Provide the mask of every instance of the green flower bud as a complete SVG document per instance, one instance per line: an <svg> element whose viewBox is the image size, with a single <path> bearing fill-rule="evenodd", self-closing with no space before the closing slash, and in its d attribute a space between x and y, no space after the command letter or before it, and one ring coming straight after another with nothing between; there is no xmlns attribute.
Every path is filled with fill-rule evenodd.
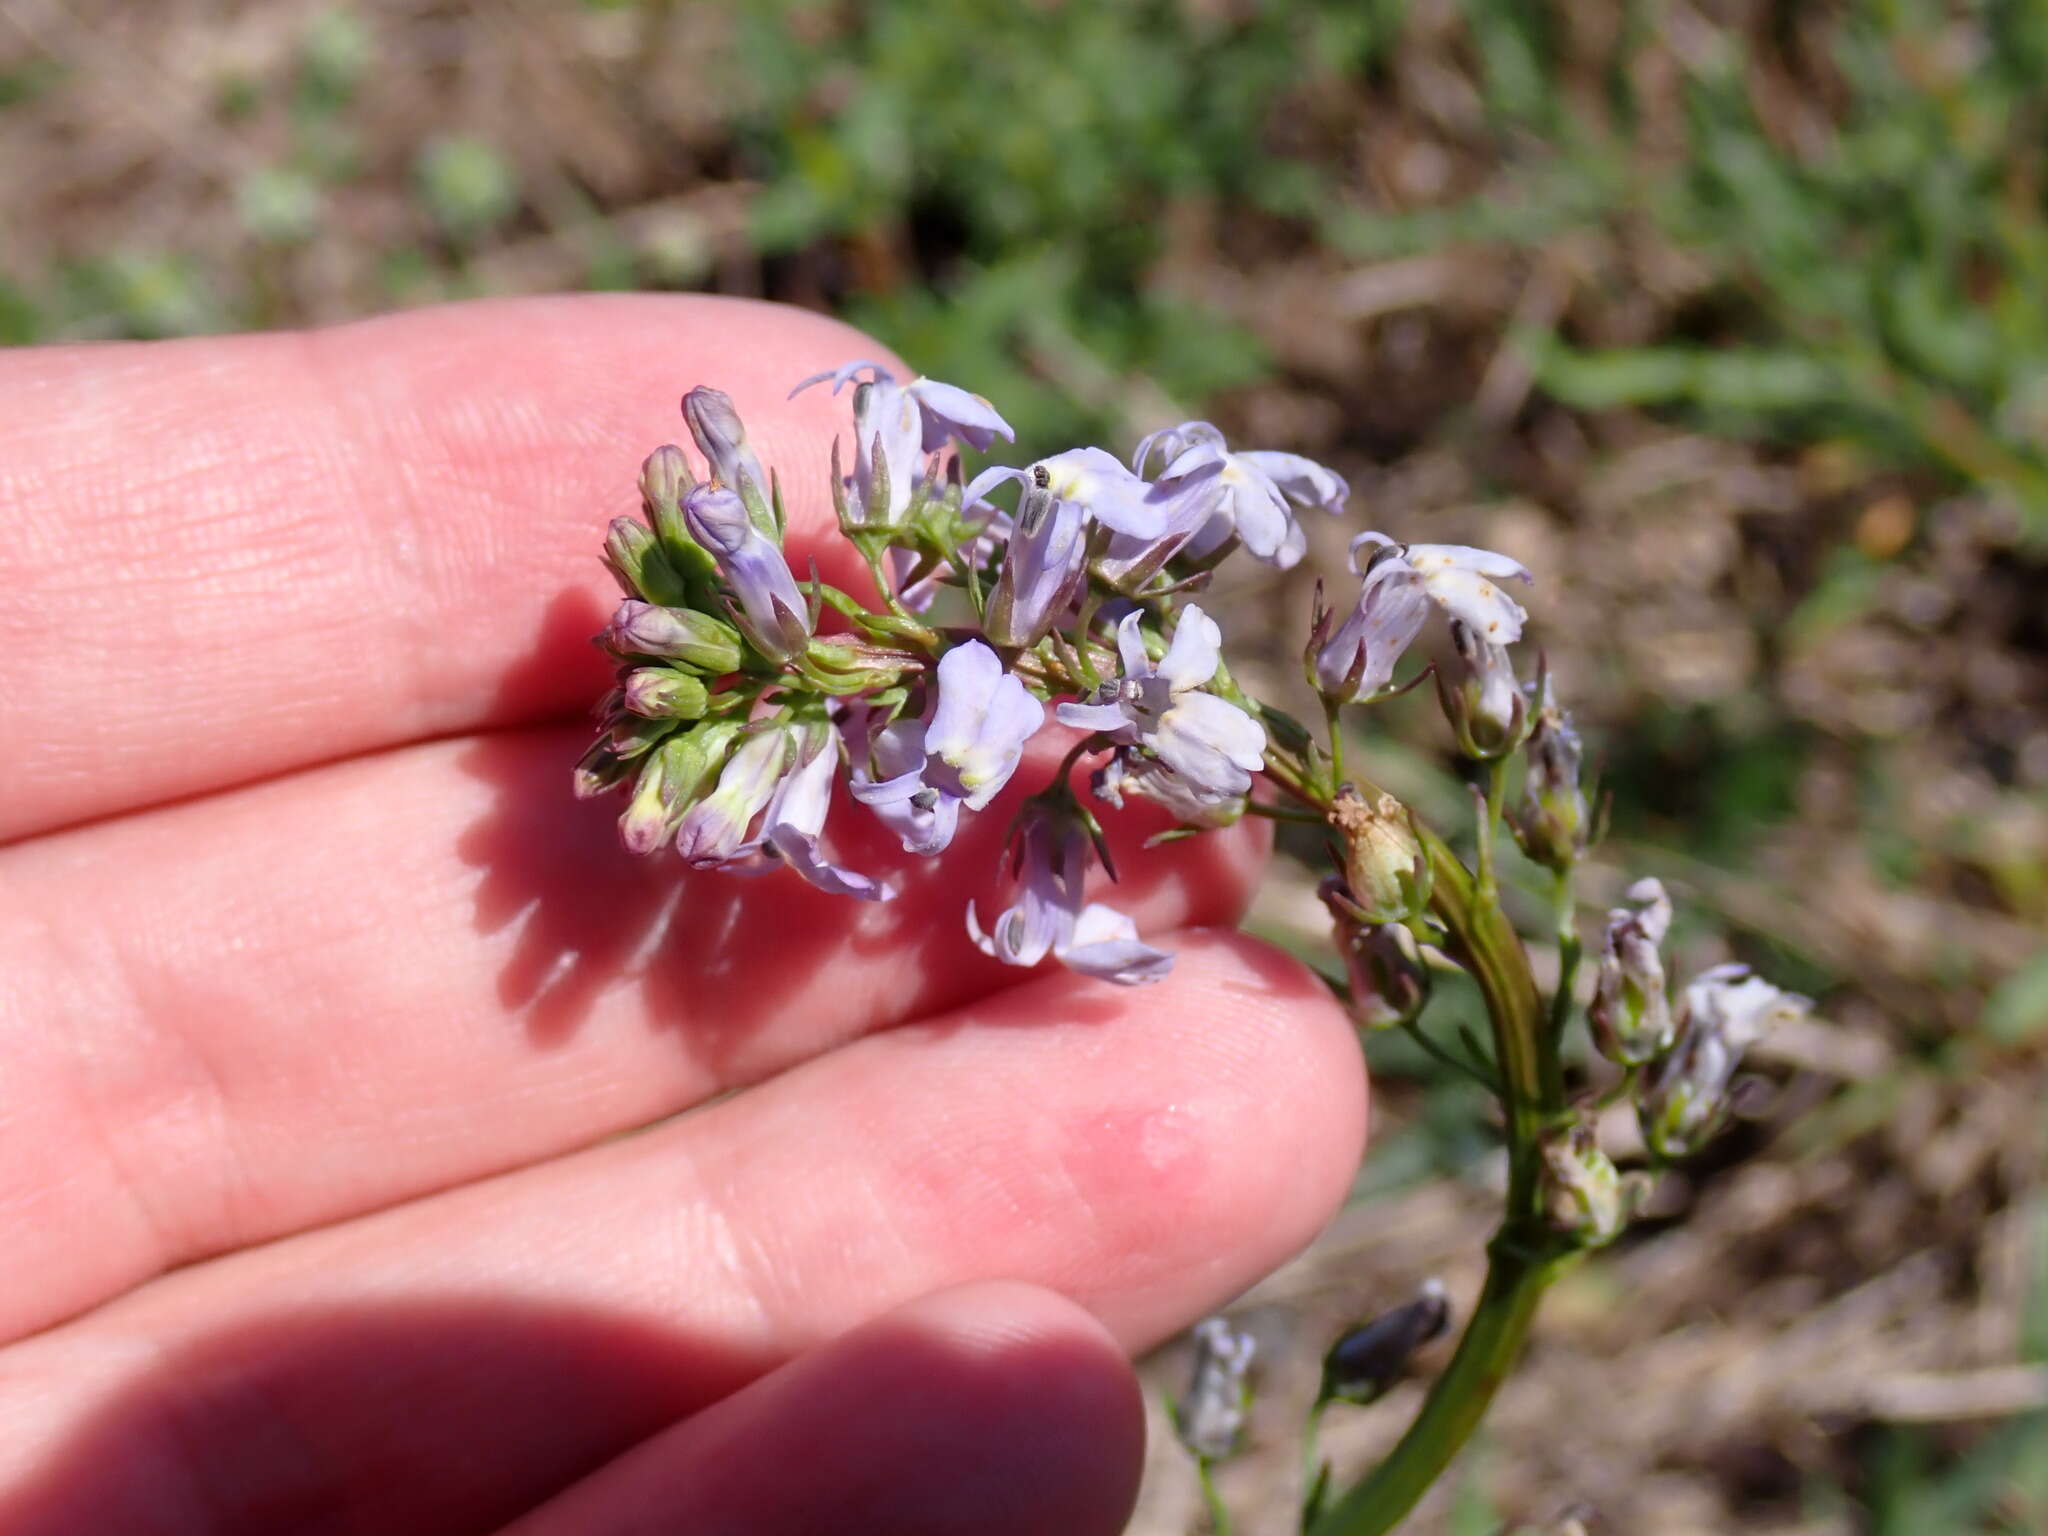
<svg viewBox="0 0 2048 1536"><path fill-rule="evenodd" d="M627 710L649 718L696 719L702 716L708 704L708 690L698 677L671 668L638 668L628 676L624 685L622 703Z"/></svg>
<svg viewBox="0 0 2048 1536"><path fill-rule="evenodd" d="M719 721L667 737L644 761L631 801L619 821L621 839L630 851L643 855L657 850L673 836L687 810L715 784L717 774L742 727L737 722Z"/></svg>
<svg viewBox="0 0 2048 1536"><path fill-rule="evenodd" d="M684 604L689 599L685 583L661 549L652 531L636 520L624 517L613 520L608 531L602 558L629 599L642 598L657 604Z"/></svg>
<svg viewBox="0 0 2048 1536"><path fill-rule="evenodd" d="M621 604L598 642L612 653L623 657L648 656L684 662L714 677L740 669L743 654L740 633L731 625L699 610L629 600Z"/></svg>

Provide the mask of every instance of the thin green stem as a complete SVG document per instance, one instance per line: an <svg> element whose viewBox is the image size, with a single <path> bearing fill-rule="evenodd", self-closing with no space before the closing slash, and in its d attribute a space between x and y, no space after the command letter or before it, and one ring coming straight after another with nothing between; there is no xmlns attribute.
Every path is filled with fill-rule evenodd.
<svg viewBox="0 0 2048 1536"><path fill-rule="evenodd" d="M1317 1491L1325 1473L1319 1447L1319 1436L1323 1417L1332 1399L1326 1391L1320 1393L1309 1411L1304 1423L1302 1442L1301 1495L1304 1525L1316 1515Z"/></svg>
<svg viewBox="0 0 2048 1536"><path fill-rule="evenodd" d="M1498 888L1495 861L1495 849L1504 799L1507 773L1507 758L1503 755L1487 761L1486 783L1478 834L1477 859L1477 887L1480 900L1489 903L1497 902Z"/></svg>
<svg viewBox="0 0 2048 1536"><path fill-rule="evenodd" d="M1559 1055L1574 1002L1574 986L1576 971L1582 955L1582 945L1577 930L1573 870L1569 866L1555 873L1552 892L1553 919L1559 954L1559 974L1550 1009L1546 1045L1551 1056Z"/></svg>
<svg viewBox="0 0 2048 1536"><path fill-rule="evenodd" d="M1468 871L1436 834L1417 827L1433 874L1431 909L1446 932L1446 946L1474 978L1487 1004L1506 1125L1509 1181L1504 1218L1489 1250L1489 1272L1457 1350L1400 1442L1376 1470L1350 1489L1311 1526L1311 1536L1384 1536L1403 1520L1472 1434L1522 1350L1542 1294L1574 1254L1569 1238L1545 1223L1539 1177L1539 1136L1563 1108L1562 1071L1550 1042L1548 1011L1530 970L1526 951L1499 904L1491 873L1490 847L1504 775L1497 767L1491 776L1479 874Z"/></svg>
<svg viewBox="0 0 2048 1536"><path fill-rule="evenodd" d="M1208 1457L1197 1457L1198 1476L1213 1529L1217 1536L1229 1536L1233 1529L1230 1514L1215 1485L1213 1474L1213 1460Z"/></svg>
<svg viewBox="0 0 2048 1536"><path fill-rule="evenodd" d="M1288 806L1276 805L1247 800L1245 813L1273 820L1315 825L1327 825L1327 817L1317 812Z"/></svg>
<svg viewBox="0 0 2048 1536"><path fill-rule="evenodd" d="M1328 748L1331 767L1331 791L1344 782L1342 733L1340 726L1340 707L1338 701L1326 693L1322 698L1327 728Z"/></svg>
<svg viewBox="0 0 2048 1536"><path fill-rule="evenodd" d="M1408 1020L1398 1027L1429 1056L1475 1082L1497 1097L1501 1095L1501 1086L1495 1078L1474 1063L1459 1056L1429 1037L1416 1021Z"/></svg>

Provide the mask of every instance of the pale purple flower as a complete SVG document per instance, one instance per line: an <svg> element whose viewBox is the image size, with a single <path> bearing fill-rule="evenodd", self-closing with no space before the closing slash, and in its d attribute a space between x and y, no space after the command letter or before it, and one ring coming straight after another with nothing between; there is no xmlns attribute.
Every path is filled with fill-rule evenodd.
<svg viewBox="0 0 2048 1536"><path fill-rule="evenodd" d="M819 841L830 804L838 760L837 735L824 725L813 724L796 733L794 760L765 810L759 836L764 851L781 860L815 888L864 900L887 900L895 894L891 888L867 876L832 863L820 850Z"/></svg>
<svg viewBox="0 0 2048 1536"><path fill-rule="evenodd" d="M1414 569L1430 599L1451 617L1465 622L1483 641L1496 646L1512 644L1520 638L1527 613L1499 585L1504 580L1534 581L1527 569L1508 556L1467 546L1428 544L1401 545L1381 532L1366 532L1354 538L1351 545L1353 568L1362 569L1360 550L1388 546L1398 551L1398 556Z"/></svg>
<svg viewBox="0 0 2048 1536"><path fill-rule="evenodd" d="M1389 686L1396 663L1425 624L1430 605L1420 578L1412 566L1396 555L1358 566L1363 579L1355 607L1318 647L1314 665L1317 684L1326 696L1348 702L1371 698Z"/></svg>
<svg viewBox="0 0 2048 1536"><path fill-rule="evenodd" d="M691 537L709 551L739 602L733 618L758 651L773 661L784 661L804 650L812 631L809 609L794 580L780 547L755 525L735 492L709 483L693 490L684 501L684 515Z"/></svg>
<svg viewBox="0 0 2048 1536"><path fill-rule="evenodd" d="M1013 430L984 398L952 385L924 377L902 386L888 370L870 361L857 361L803 380L791 394L830 379L834 394L865 371L869 378L856 384L854 399L855 466L852 481L852 524L864 527L884 527L899 524L910 509L929 457L954 439L982 451L998 436L1014 441Z"/></svg>
<svg viewBox="0 0 2048 1536"><path fill-rule="evenodd" d="M977 639L952 648L939 662L932 710L928 721L896 721L876 733L871 748L876 773L871 778L856 769L851 787L854 797L873 808L911 853L934 854L951 843L961 809L980 810L1002 790L1020 763L1025 744L1044 722L1044 707L1015 675L1006 673L994 650Z"/></svg>
<svg viewBox="0 0 2048 1536"><path fill-rule="evenodd" d="M1219 430L1207 422L1192 421L1148 435L1139 445L1131 463L1140 472L1156 450L1165 465L1154 494L1178 497L1202 482L1212 482L1218 492L1211 514L1235 534L1252 557L1284 569L1298 562L1306 548L1306 538L1295 518L1297 509L1313 507L1333 514L1342 511L1350 493L1343 479L1325 467L1298 455L1265 451L1231 452ZM1211 526L1196 542L1215 539L1221 530Z"/></svg>
<svg viewBox="0 0 2048 1536"><path fill-rule="evenodd" d="M1121 810L1128 794L1152 801L1170 814L1178 825L1212 830L1233 825L1243 817L1247 801L1244 795L1218 800L1199 792L1163 761L1129 746L1117 750L1091 777L1091 787L1096 797Z"/></svg>
<svg viewBox="0 0 2048 1536"><path fill-rule="evenodd" d="M1016 902L997 917L989 933L982 932L973 903L967 909L968 934L983 952L1012 966L1034 966L1050 954L1071 969L1127 986L1160 980L1171 967L1173 956L1140 942L1132 918L1103 904L1085 902L1085 881L1090 860L1088 835L1075 815L1037 802L1026 813L1018 865L1019 892Z"/></svg>
<svg viewBox="0 0 2048 1536"><path fill-rule="evenodd" d="M1117 638L1123 669L1120 681L1103 689L1094 702L1061 704L1056 711L1061 722L1152 752L1181 778L1197 800L1216 805L1247 793L1251 774L1262 766L1266 735L1258 722L1236 705L1202 689L1220 666L1220 628L1197 605L1184 608L1164 657L1155 664L1148 655L1141 630L1142 614L1134 611L1119 623Z"/></svg>
<svg viewBox="0 0 2048 1536"><path fill-rule="evenodd" d="M747 441L744 426L730 397L722 391L699 385L683 396L682 409L692 435L718 483L734 493L763 533L773 531L772 513L768 503L769 479Z"/></svg>
<svg viewBox="0 0 2048 1536"><path fill-rule="evenodd" d="M1046 491L1058 501L1077 503L1091 521L1116 531L1144 538L1156 538L1165 530L1167 510L1150 486L1111 455L1097 447L1080 447L1037 461L1023 469L992 465L966 486L964 500L969 506L998 484L1011 479Z"/></svg>

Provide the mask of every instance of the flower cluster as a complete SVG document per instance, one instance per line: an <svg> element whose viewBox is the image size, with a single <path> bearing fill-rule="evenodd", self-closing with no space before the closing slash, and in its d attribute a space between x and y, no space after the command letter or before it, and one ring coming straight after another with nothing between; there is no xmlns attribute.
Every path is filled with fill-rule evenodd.
<svg viewBox="0 0 2048 1536"><path fill-rule="evenodd" d="M597 642L618 666L598 737L576 769L578 794L627 791L620 835L639 854L672 847L690 867L751 874L784 866L818 888L864 900L888 900L892 884L838 854L835 787L915 855L935 856L1022 771L1032 739L1056 723L1074 750L1015 820L1015 901L987 927L967 908L968 938L1003 962L1027 967L1047 958L1128 985L1163 976L1172 957L1142 942L1130 916L1085 895L1102 847L1099 823L1068 782L1073 764L1093 756L1093 797L1118 808L1130 794L1156 803L1189 832L1227 826L1245 813L1275 751L1268 712L1239 692L1223 662L1220 626L1192 597L1233 552L1283 568L1306 547L1302 514L1342 512L1349 488L1328 468L1291 454L1233 450L1212 424L1188 422L1147 436L1128 463L1090 446L964 477L959 456L1014 435L987 399L928 377L903 382L874 362L854 362L798 383L851 398L852 464L835 444L830 490L846 552L865 565L874 594L862 597L790 559L782 482L754 448L732 400L713 388L691 389L681 408L703 470L676 444L658 447L641 470L642 518L614 522L604 552L624 599ZM1367 533L1357 612L1316 641L1318 685L1357 699L1380 694L1432 608L1506 640L1518 633L1522 613L1492 582L1527 575L1505 558L1452 546L1407 546ZM1292 777L1314 772L1315 762L1282 748L1276 754ZM814 551L836 572L853 563Z"/></svg>

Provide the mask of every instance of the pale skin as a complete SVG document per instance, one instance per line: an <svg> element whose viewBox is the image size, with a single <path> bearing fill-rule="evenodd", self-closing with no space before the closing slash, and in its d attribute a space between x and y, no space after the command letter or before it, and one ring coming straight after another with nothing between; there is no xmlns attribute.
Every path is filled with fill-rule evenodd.
<svg viewBox="0 0 2048 1536"><path fill-rule="evenodd" d="M792 551L855 583L829 532L824 465L843 402L789 384L876 348L841 325L797 312L706 298L574 298L451 306L315 333L0 353L0 1250L0 1528L16 1536L342 1532L612 1536L663 1531L1116 1532L1131 1508L1144 1432L1128 1355L1181 1329L1299 1249L1343 1198L1364 1136L1363 1080L1348 1023L1305 970L1226 929L1246 902L1265 850L1253 826L1138 853L1151 820L1119 833L1122 905L1181 958L1169 981L1138 990L985 961L964 937L965 897L999 910L996 854L1012 807L1057 761L1048 747L937 864L915 869L843 794L832 814L854 864L905 879L902 898L878 909L808 891L785 873L748 881L625 854L604 805L574 803L567 778L607 675L588 641L617 595L595 558L606 521L633 510L640 457L684 433L676 399L698 382L727 388L791 496Z"/></svg>

